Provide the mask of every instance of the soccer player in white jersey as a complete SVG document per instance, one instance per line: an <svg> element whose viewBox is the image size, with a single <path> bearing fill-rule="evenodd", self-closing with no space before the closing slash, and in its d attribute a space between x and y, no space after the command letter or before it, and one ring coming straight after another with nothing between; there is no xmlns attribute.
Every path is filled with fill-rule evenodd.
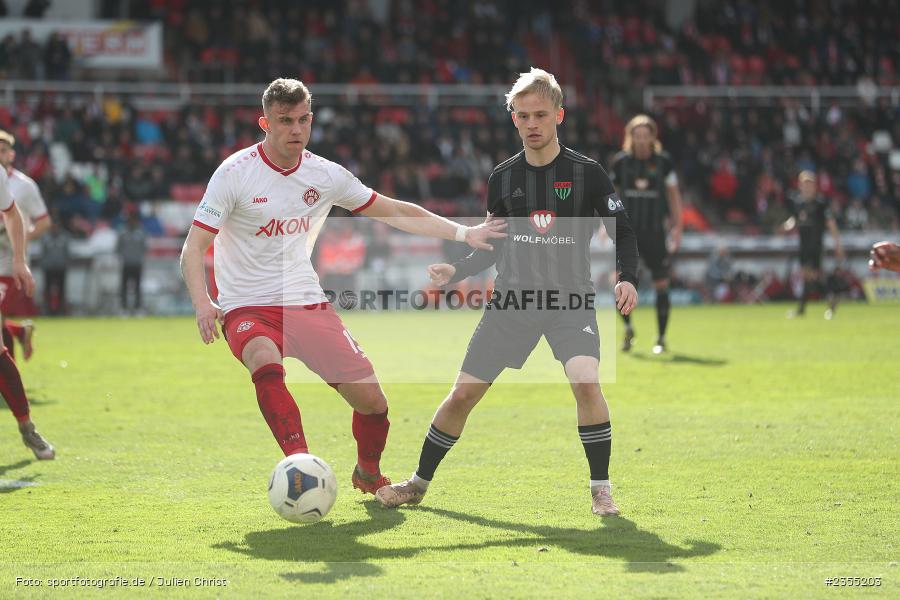
<svg viewBox="0 0 900 600"><path fill-rule="evenodd" d="M30 408L19 371L15 362L5 346L0 345L0 391L17 422L24 443L35 455L39 460L49 460L55 458L54 448L35 430L35 426L30 417ZM20 290L29 296L34 292L34 280L25 260L25 232L23 218L8 190L8 176L5 170L0 169L0 209L5 232L11 243L12 253L11 276L13 289ZM0 289L0 304L5 291Z"/></svg>
<svg viewBox="0 0 900 600"><path fill-rule="evenodd" d="M262 95L263 114L258 122L265 135L265 141L232 154L213 174L185 242L181 257L182 270L196 314L199 333L205 344L218 337L217 319L232 352L250 372L261 411L285 455L308 451L297 404L285 386L284 356L297 357L340 393L353 409L352 432L357 442L358 462L352 476L353 486L369 494L390 482L380 471L379 461L388 435L387 402L369 359L329 304L308 258L317 234L333 204L385 222L407 232L465 242L475 248L490 249L490 239L504 237L502 222L487 222L475 227L464 227L412 204L388 198L365 186L346 169L307 150L313 117L311 95L303 83L293 79L276 79ZM203 254L214 241L215 278L219 290L218 305L209 297L204 276Z"/></svg>
<svg viewBox="0 0 900 600"><path fill-rule="evenodd" d="M30 177L13 167L15 156L14 146L16 138L7 132L0 129L0 167L7 172L9 191L23 217L27 243L37 239L47 231L51 224L47 209L37 184ZM22 305L24 298L14 284L12 276L12 248L8 237L0 234L0 288L4 288L3 301L0 311L4 316L15 315ZM29 320L14 322L7 319L0 324L4 343L12 356L15 357L13 339L18 340L22 347L25 360L29 360L33 352L33 342L34 324Z"/></svg>

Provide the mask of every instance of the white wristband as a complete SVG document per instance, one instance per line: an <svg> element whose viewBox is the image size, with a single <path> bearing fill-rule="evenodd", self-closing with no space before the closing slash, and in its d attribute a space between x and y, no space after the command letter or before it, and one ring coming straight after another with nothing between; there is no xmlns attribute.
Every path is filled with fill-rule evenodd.
<svg viewBox="0 0 900 600"><path fill-rule="evenodd" d="M466 235L469 228L463 225L459 225L456 231L455 236L455 240L458 242L466 242Z"/></svg>

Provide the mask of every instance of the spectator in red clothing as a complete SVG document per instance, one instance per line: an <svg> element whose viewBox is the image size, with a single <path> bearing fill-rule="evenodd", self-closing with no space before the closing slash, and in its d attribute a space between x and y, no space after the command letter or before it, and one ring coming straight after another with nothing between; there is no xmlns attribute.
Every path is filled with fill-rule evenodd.
<svg viewBox="0 0 900 600"><path fill-rule="evenodd" d="M728 209L732 208L738 186L738 180L735 174L735 168L733 162L726 157L720 157L716 163L716 167L710 178L709 185L710 194L722 216L727 214Z"/></svg>

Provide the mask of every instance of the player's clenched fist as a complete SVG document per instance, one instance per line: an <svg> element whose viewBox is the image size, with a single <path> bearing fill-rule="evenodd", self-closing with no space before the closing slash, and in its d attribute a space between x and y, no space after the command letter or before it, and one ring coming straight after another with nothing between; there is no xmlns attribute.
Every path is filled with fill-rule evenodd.
<svg viewBox="0 0 900 600"><path fill-rule="evenodd" d="M614 288L616 302L616 306L622 315L628 315L636 306L638 298L637 292L632 283L623 281L618 283Z"/></svg>
<svg viewBox="0 0 900 600"><path fill-rule="evenodd" d="M224 324L224 314L221 308L211 301L210 303L197 308L196 313L198 328L202 339L205 344L211 343L220 336L215 322L218 320L220 324Z"/></svg>
<svg viewBox="0 0 900 600"><path fill-rule="evenodd" d="M456 272L456 268L453 265L444 263L428 265L427 271L431 279L432 284L439 287L446 285Z"/></svg>

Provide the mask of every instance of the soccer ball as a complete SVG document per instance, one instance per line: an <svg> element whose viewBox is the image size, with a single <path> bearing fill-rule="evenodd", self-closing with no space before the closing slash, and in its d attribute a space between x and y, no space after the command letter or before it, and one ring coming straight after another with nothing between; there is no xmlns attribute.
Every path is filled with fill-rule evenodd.
<svg viewBox="0 0 900 600"><path fill-rule="evenodd" d="M271 475L268 488L268 495L270 503L276 512L286 520L297 523L313 523L323 518L331 509L336 499L337 491L336 478L330 466L321 459L311 454L297 453L286 457L277 464Z"/></svg>

